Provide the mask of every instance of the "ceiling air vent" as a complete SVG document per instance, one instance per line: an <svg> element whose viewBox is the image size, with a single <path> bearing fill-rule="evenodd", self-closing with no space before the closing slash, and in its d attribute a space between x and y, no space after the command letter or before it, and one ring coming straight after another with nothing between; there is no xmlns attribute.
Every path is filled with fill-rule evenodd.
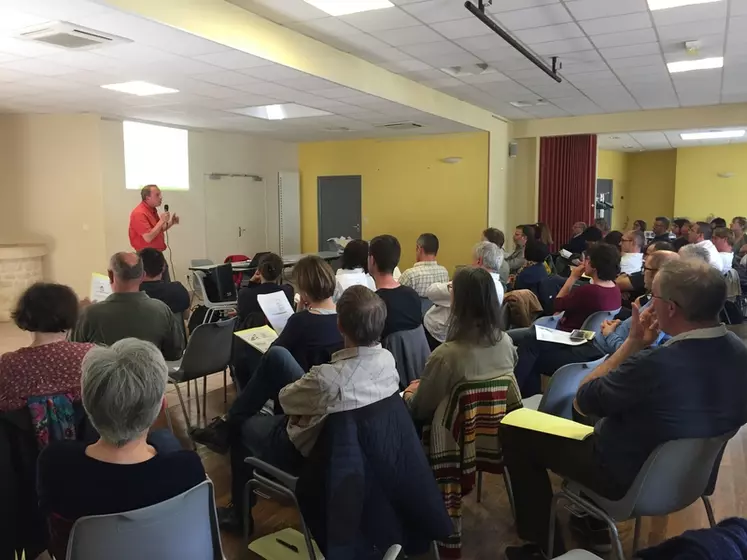
<svg viewBox="0 0 747 560"><path fill-rule="evenodd" d="M20 31L15 37L21 39L34 41L61 48L76 50L89 50L108 45L132 42L128 39L65 22L57 21L27 28Z"/></svg>
<svg viewBox="0 0 747 560"><path fill-rule="evenodd" d="M377 128L386 128L392 130L409 130L421 128L423 127L423 125L410 121L405 121L401 122L390 123L382 125L378 125Z"/></svg>

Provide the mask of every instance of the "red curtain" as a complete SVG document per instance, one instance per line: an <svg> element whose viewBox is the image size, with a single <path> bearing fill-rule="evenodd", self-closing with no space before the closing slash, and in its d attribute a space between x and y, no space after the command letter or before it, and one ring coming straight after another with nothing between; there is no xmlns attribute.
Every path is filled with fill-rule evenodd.
<svg viewBox="0 0 747 560"><path fill-rule="evenodd" d="M594 209L597 157L597 135L575 135L573 136L541 137L540 149L539 190L539 221L547 224L552 234L556 249L562 246L572 235L572 224L581 221L591 225L594 219Z"/></svg>

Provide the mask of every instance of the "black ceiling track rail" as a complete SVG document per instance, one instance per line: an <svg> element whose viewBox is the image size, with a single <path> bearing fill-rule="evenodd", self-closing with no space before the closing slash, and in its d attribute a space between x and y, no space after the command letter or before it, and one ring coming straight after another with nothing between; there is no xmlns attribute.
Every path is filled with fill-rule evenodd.
<svg viewBox="0 0 747 560"><path fill-rule="evenodd" d="M560 69L558 57L552 57L552 66L548 66L545 62L527 48L507 31L498 25L489 15L485 13L485 0L478 0L477 6L468 0L464 4L466 9L479 19L494 32L555 81L559 83L563 80L556 72Z"/></svg>

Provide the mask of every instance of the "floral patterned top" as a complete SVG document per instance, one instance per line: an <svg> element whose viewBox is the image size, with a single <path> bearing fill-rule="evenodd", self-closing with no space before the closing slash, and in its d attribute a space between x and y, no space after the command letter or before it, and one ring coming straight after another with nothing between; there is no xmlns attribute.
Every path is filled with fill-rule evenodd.
<svg viewBox="0 0 747 560"><path fill-rule="evenodd" d="M81 363L85 354L95 345L87 343L61 341L34 347L26 347L0 356L0 411L15 410L26 406L27 399L32 396L42 396L63 393L70 393L76 401L80 398Z"/></svg>

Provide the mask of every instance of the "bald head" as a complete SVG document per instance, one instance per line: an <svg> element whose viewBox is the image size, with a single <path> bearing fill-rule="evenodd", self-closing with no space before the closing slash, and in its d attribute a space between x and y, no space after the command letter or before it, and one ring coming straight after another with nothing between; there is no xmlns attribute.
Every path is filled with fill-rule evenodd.
<svg viewBox="0 0 747 560"><path fill-rule="evenodd" d="M109 276L114 292L133 291L138 291L143 277L143 266L141 258L136 253L126 252L120 252L113 255L110 260L109 269Z"/></svg>
<svg viewBox="0 0 747 560"><path fill-rule="evenodd" d="M647 262L647 266L655 269L659 269L666 263L670 261L679 259L680 257L678 253L671 251L663 250L665 251L658 251L649 256Z"/></svg>

